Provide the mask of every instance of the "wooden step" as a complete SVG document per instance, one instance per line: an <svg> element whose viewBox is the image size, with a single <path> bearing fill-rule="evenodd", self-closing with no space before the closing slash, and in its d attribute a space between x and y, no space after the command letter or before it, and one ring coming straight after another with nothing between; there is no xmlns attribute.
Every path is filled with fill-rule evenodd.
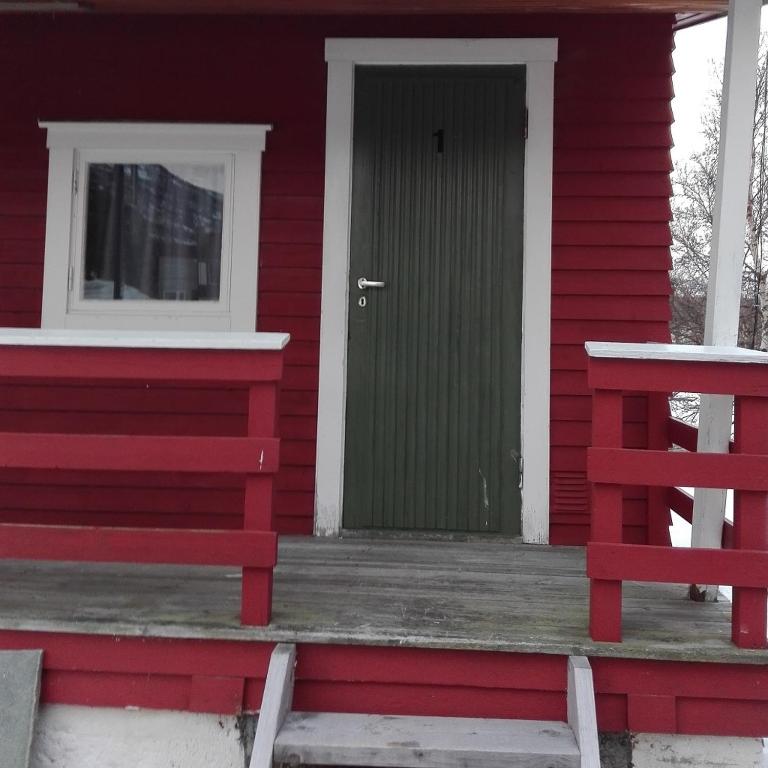
<svg viewBox="0 0 768 768"><path fill-rule="evenodd" d="M387 768L465 768L469 766L484 768L580 768L580 752L572 728L561 722L441 717L425 717L293 712L288 714L274 744L274 759L277 764L300 765L379 766Z"/></svg>

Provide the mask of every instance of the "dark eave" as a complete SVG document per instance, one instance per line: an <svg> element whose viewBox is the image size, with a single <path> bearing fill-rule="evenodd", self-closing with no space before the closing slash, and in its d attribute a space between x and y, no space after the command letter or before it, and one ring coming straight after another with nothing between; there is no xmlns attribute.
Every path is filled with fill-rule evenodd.
<svg viewBox="0 0 768 768"><path fill-rule="evenodd" d="M166 13L193 14L201 13L234 14L386 14L516 13L612 13L677 13L678 26L686 26L724 13L728 6L727 0L0 0L0 12L41 12Z"/></svg>

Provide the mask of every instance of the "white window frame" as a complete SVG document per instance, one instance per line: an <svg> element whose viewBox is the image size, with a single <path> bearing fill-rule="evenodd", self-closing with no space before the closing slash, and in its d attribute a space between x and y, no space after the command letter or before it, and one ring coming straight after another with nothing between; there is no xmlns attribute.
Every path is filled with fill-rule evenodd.
<svg viewBox="0 0 768 768"><path fill-rule="evenodd" d="M415 66L454 65L526 65L526 104L530 121L525 149L522 376L521 387L521 440L524 469L522 488L522 539L533 544L549 542L550 368L552 184L554 64L557 59L557 38L451 39L351 38L326 40L326 60L328 64L324 219L315 513L315 535L339 535L342 525L347 369L347 339L354 98L354 75L356 65Z"/></svg>
<svg viewBox="0 0 768 768"><path fill-rule="evenodd" d="M254 331L256 323L261 163L268 125L40 122L40 126L48 132L49 168L42 312L42 327L92 329ZM200 302L149 300L102 301L80 299L85 240L87 163L91 162L110 163L162 162L167 163L224 164L226 179L219 301Z"/></svg>

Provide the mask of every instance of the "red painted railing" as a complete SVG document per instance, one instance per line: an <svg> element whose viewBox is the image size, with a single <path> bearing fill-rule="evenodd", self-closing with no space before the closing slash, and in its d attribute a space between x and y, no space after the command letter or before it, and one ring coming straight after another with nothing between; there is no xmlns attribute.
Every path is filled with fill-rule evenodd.
<svg viewBox="0 0 768 768"><path fill-rule="evenodd" d="M768 598L768 355L743 353L719 354L706 348L632 345L588 344L588 381L593 393L593 441L588 453L588 475L592 485L592 535L587 550L587 574L590 579L590 634L594 640L621 642L621 593L623 580L693 584L721 584L733 586L732 639L738 647L761 648L766 646L766 602ZM670 431L667 446L659 446L658 424L666 424L665 418L650 425L648 450L627 449L622 447L623 394L646 392L660 410L668 392L676 391L735 395L735 443L730 454L716 454L666 450L672 442L696 448L690 432L676 425ZM731 488L735 491L732 549L685 549L655 544L652 531L667 523L670 499L683 509L685 502L672 488L682 487ZM654 492L649 497L649 545L622 544L622 487L646 486Z"/></svg>
<svg viewBox="0 0 768 768"><path fill-rule="evenodd" d="M243 388L249 392L246 436L190 436L131 434L95 434L0 432L0 470L52 470L131 473L169 473L242 476L245 484L243 530L173 529L51 525L0 524L0 557L37 560L238 566L242 568L241 620L245 624L262 625L270 621L273 569L276 563L277 543L272 510L273 478L278 469L277 398L283 367L282 347L288 337L269 340L268 349L260 349L257 335L243 334L243 345L235 348L213 342L213 335L201 335L210 343L158 349L123 345L117 339L112 347L107 336L88 334L99 346L79 346L76 333L64 344L46 344L45 331L17 337L11 332L0 333L0 378L2 382L60 385L75 381L97 384L133 384ZM165 337L168 346L175 341Z"/></svg>

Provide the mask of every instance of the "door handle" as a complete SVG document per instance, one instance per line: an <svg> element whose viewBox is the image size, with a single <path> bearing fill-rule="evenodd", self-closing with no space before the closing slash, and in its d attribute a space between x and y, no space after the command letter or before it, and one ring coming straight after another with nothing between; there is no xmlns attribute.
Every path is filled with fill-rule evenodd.
<svg viewBox="0 0 768 768"><path fill-rule="evenodd" d="M359 289L364 290L370 288L385 288L385 282L381 281L371 281L364 277L358 278L357 284Z"/></svg>

